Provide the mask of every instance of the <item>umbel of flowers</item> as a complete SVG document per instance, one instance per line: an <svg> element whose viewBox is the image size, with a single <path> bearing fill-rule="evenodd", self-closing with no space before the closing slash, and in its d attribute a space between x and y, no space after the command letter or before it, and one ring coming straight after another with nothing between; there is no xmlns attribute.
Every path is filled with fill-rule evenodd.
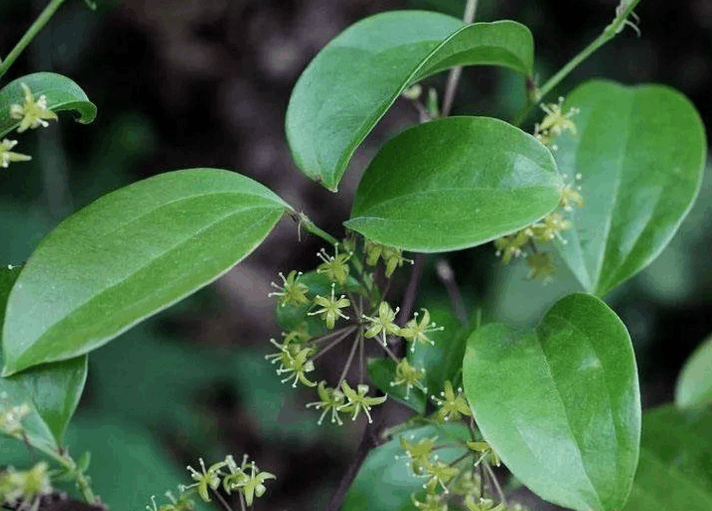
<svg viewBox="0 0 712 511"><path fill-rule="evenodd" d="M271 283L276 290L269 295L277 299L279 314L298 319L291 321L293 328L282 333L282 341L269 340L278 352L265 356L276 366L283 383L291 382L293 388L299 384L316 388L318 400L306 405L320 412L319 425L328 414L332 423L343 424L342 414L354 420L362 414L372 423L371 409L387 400L385 396L373 396L364 378L364 358L365 344L370 341L381 348L386 356L395 363L395 375L390 383L391 387L403 387L407 398L413 389L426 395L427 389L423 383L425 369L413 366L405 357L397 356L401 344L409 344L412 352L418 344L433 344L429 334L442 329L431 321L427 308L416 312L400 326L397 322L400 309L391 305L385 298L395 270L410 261L403 256L402 250L350 236L343 243L334 245L333 252L323 249L316 255L321 262L314 271L306 275L294 270L285 275L280 273L281 284ZM342 342L350 342L351 346L339 379L333 386L326 381L312 378L319 358ZM351 368L358 364L360 379L353 381L347 378ZM380 280L386 282L380 287L375 283Z"/></svg>

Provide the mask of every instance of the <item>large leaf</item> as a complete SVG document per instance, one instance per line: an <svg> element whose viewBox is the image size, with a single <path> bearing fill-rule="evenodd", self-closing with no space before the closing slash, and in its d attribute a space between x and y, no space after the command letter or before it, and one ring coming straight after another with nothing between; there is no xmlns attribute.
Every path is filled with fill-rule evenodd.
<svg viewBox="0 0 712 511"><path fill-rule="evenodd" d="M37 101L43 94L46 98L47 108L53 111L73 110L79 113L78 121L84 123L92 122L96 115L96 106L90 102L83 90L69 78L55 73L41 72L24 76L11 82L0 90L0 132L0 138L14 129L20 124L20 120L10 117L9 108L10 104L23 104L25 100L25 94L20 83L26 84Z"/></svg>
<svg viewBox="0 0 712 511"><path fill-rule="evenodd" d="M400 443L400 439L404 438L411 443L417 443L420 439L438 437L436 454L442 461L451 462L466 452L464 442L470 439L468 431L460 423L443 427L428 426L403 432L395 438L371 451L361 467L357 476L349 490L342 506L342 511L390 511L401 508L405 503L410 501L410 494L422 490L424 481L422 476L418 477L414 475L406 454ZM459 442L463 447L451 447Z"/></svg>
<svg viewBox="0 0 712 511"><path fill-rule="evenodd" d="M215 169L191 169L163 174L134 184L105 196L67 219L44 240L28 261L9 298L3 334L6 375L40 363L74 357L97 348L141 320L168 306L217 278L258 246L289 206L264 186L233 172Z"/></svg>
<svg viewBox="0 0 712 511"><path fill-rule="evenodd" d="M533 137L503 121L482 117L451 117L412 127L396 137L384 146L367 169L358 188L351 216L345 225L370 239L387 245L420 252L439 252L466 248L481 244L529 225L558 206L561 180L551 153Z"/></svg>
<svg viewBox="0 0 712 511"><path fill-rule="evenodd" d="M42 365L14 376L0 379L0 408L28 404L32 410L29 416L24 418L22 422L29 442L39 448L56 450L57 444L62 442L64 432L76 408L86 380L87 368L87 356L82 356L70 360ZM4 320L4 313L8 297L12 287L19 275L21 267L0 267L0 325ZM2 354L0 354L0 364L2 364Z"/></svg>
<svg viewBox="0 0 712 511"><path fill-rule="evenodd" d="M705 410L694 413L684 413L667 406L646 412L643 417L643 430L640 461L630 498L622 511L709 511L712 507L712 441L709 434L712 429L712 412Z"/></svg>
<svg viewBox="0 0 712 511"><path fill-rule="evenodd" d="M363 20L349 28L329 43L306 68L294 88L286 114L286 134L296 163L306 175L335 192L354 151L404 89L424 77L453 66L481 64L504 66L526 75L531 74L533 63L533 40L528 28L515 22L478 23L466 26L458 19L434 12L402 11L379 14Z"/></svg>
<svg viewBox="0 0 712 511"><path fill-rule="evenodd" d="M608 511L621 508L629 494L638 459L640 432L640 398L633 349L626 329L617 316L601 301L591 295L573 294L560 300L550 308L537 328L529 333L501 324L487 325L474 332L469 339L463 364L463 384L482 433L516 477L541 497L562 506L581 511Z"/></svg>
<svg viewBox="0 0 712 511"><path fill-rule="evenodd" d="M700 345L687 361L677 382L675 393L675 401L678 407L683 408L705 405L712 403L712 335L707 340Z"/></svg>
<svg viewBox="0 0 712 511"><path fill-rule="evenodd" d="M562 255L587 291L601 296L651 263L669 242L692 205L699 189L705 162L706 142L703 124L693 105L681 94L669 88L656 85L629 87L606 81L593 81L581 85L568 96L564 109L575 107L581 110L574 118L578 131L576 136L566 134L557 141L557 163L562 174L572 177L581 174L580 186L585 205L574 213L572 229L563 233L566 244L560 245Z"/></svg>

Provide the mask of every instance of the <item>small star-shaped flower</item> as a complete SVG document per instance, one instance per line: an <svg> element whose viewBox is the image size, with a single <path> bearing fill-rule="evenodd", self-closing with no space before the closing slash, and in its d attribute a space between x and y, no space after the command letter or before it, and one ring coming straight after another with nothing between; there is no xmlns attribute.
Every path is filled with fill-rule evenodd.
<svg viewBox="0 0 712 511"><path fill-rule="evenodd" d="M432 345L435 343L427 335L428 333L443 330L443 327L438 327L435 323L431 323L428 309L421 309L422 314L422 319L418 322L418 312L414 313L414 318L409 321L400 331L400 334L403 338L412 343L411 348L411 352L414 351L416 343L428 343Z"/></svg>
<svg viewBox="0 0 712 511"><path fill-rule="evenodd" d="M15 140L3 139L0 143L0 167L7 168L11 162L28 161L32 159L31 156L26 155L18 153L12 152L11 149L15 147L19 143Z"/></svg>
<svg viewBox="0 0 712 511"><path fill-rule="evenodd" d="M201 473L189 466L186 466L193 480L197 481L196 483L185 488L186 489L197 486L198 493L203 501L207 502L211 501L208 489L216 490L220 484L221 480L220 473L220 469L226 465L225 461L219 462L212 465L206 470L204 462L202 458L199 458Z"/></svg>
<svg viewBox="0 0 712 511"><path fill-rule="evenodd" d="M378 314L375 318L364 315L362 317L370 322L369 328L365 331L364 336L367 338L371 338L375 337L379 334L382 334L382 342L384 346L387 344L386 339L386 335L397 335L401 329L394 323L399 307L394 312L386 301L380 303L378 310Z"/></svg>
<svg viewBox="0 0 712 511"><path fill-rule="evenodd" d="M368 419L369 423L373 423L370 413L371 406L382 404L387 398L387 396L375 397L371 397L367 395L369 389L368 385L362 384L357 384L357 391L354 391L345 380L342 384L342 391L348 402L338 407L337 411L353 412L352 420L355 420L359 412L363 409Z"/></svg>
<svg viewBox="0 0 712 511"><path fill-rule="evenodd" d="M462 389L458 387L458 392L456 395L449 379L444 383L444 391L440 393L441 399L431 396L439 408L437 415L440 422L453 421L459 420L463 416L473 416L470 408L465 398L462 394Z"/></svg>
<svg viewBox="0 0 712 511"><path fill-rule="evenodd" d="M309 304L309 300L306 294L310 289L304 284L297 281L302 275L301 271L298 273L293 269L286 278L280 271L279 275L283 282L282 287L272 281L271 286L275 287L278 291L272 292L268 294L269 298L276 295L281 306L290 305L297 306Z"/></svg>
<svg viewBox="0 0 712 511"><path fill-rule="evenodd" d="M345 399L343 393L337 389L326 387L326 382L322 381L317 388L317 392L321 401L309 403L305 406L308 408L312 407L323 411L317 423L321 425L326 414L331 410L331 422L341 425L344 424L338 414L339 407L343 405Z"/></svg>
<svg viewBox="0 0 712 511"><path fill-rule="evenodd" d="M47 100L45 95L41 95L37 101L35 101L32 92L25 83L20 83L24 93L25 102L21 105L13 103L10 107L10 116L14 119L21 120L20 125L17 130L20 134L29 128L46 127L49 125L47 120L58 120L57 114L47 108Z"/></svg>
<svg viewBox="0 0 712 511"><path fill-rule="evenodd" d="M333 329L336 321L340 317L345 319L349 319L349 317L342 313L340 309L344 308L350 305L350 301L342 294L337 300L335 297L334 285L332 283L331 298L327 298L317 295L314 300L314 304L321 307L321 309L308 313L308 315L320 315L325 322L328 329Z"/></svg>

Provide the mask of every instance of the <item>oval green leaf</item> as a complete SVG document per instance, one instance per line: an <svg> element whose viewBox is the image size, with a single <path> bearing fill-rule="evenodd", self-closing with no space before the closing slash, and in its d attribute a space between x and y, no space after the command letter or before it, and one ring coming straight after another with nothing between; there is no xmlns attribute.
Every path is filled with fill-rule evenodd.
<svg viewBox="0 0 712 511"><path fill-rule="evenodd" d="M706 405L712 403L712 335L706 341L702 343L686 362L677 383L675 393L675 402L678 407L682 409Z"/></svg>
<svg viewBox="0 0 712 511"><path fill-rule="evenodd" d="M681 412L668 405L646 412L643 417L643 429L640 461L630 497L622 511L707 511L712 509L712 444L709 433L712 429L712 412L708 410L701 410L694 412Z"/></svg>
<svg viewBox="0 0 712 511"><path fill-rule="evenodd" d="M388 142L370 164L359 185L350 219L344 225L377 242L417 252L438 252L462 249L475 246L525 227L542 217L557 206L562 183L551 153L533 137L504 121L483 117L450 117L412 127Z"/></svg>
<svg viewBox="0 0 712 511"><path fill-rule="evenodd" d="M562 233L567 243L559 245L562 256L587 291L601 296L651 263L667 245L691 207L699 191L705 162L706 142L704 127L694 106L680 93L667 87L656 85L629 87L606 81L590 81L576 88L567 98L564 108L575 107L581 110L573 119L578 129L577 136L566 134L557 140L557 163L562 174L572 178L580 174L581 193L586 204L574 212L572 229Z"/></svg>
<svg viewBox="0 0 712 511"><path fill-rule="evenodd" d="M90 101L85 93L74 81L60 74L45 72L41 72L24 76L11 82L0 90L0 132L0 138L19 126L20 120L10 118L9 107L13 104L23 104L25 100L25 94L21 86L22 83L27 84L36 101L43 95L47 98L47 108L55 112L66 110L74 110L79 114L78 121L82 123L89 123L93 121L96 115L96 106Z"/></svg>
<svg viewBox="0 0 712 511"><path fill-rule="evenodd" d="M3 333L5 366L3 375L7 375L37 364L76 357L104 344L141 320L172 304L219 277L253 250L262 242L289 206L270 190L255 181L230 171L214 169L190 169L162 174L111 193L68 218L43 241L29 259L10 295Z"/></svg>
<svg viewBox="0 0 712 511"><path fill-rule="evenodd" d="M375 15L353 25L329 43L308 66L295 85L286 114L286 134L295 161L303 173L335 192L354 151L405 88L421 79L450 67L465 65L494 65L506 67L529 76L533 66L533 38L527 27L512 21L464 25L462 21L440 13L420 11L397 11Z"/></svg>
<svg viewBox="0 0 712 511"><path fill-rule="evenodd" d="M505 325L493 324L480 328L470 336L463 363L463 381L466 395L473 408L477 422L483 435L518 479L545 500L579 511L610 511L622 507L630 491L638 459L640 434L640 398L634 353L628 334L622 322L604 303L591 295L573 293L552 305L535 331L521 331Z"/></svg>
<svg viewBox="0 0 712 511"><path fill-rule="evenodd" d="M42 365L14 376L0 379L0 408L28 404L33 411L21 421L28 439L31 444L41 449L57 451L57 444L61 444L64 433L77 405L85 383L87 372L87 356L82 356L70 360ZM0 326L4 321L4 313L10 292L20 273L20 266L7 266L0 269ZM0 352L0 366L2 363L2 356Z"/></svg>

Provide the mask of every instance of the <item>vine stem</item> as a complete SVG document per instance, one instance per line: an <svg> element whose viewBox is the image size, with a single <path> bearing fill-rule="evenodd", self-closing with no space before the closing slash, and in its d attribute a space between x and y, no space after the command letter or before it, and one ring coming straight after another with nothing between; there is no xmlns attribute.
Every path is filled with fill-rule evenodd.
<svg viewBox="0 0 712 511"><path fill-rule="evenodd" d="M533 107L549 93L574 69L601 47L616 36L623 28L626 23L632 23L627 20L636 6L641 0L631 0L630 4L625 5L625 0L622 0L620 5L625 6L612 22L606 27L598 37L575 56L542 86L539 90L535 90L533 96L516 116L514 123L517 127L527 118Z"/></svg>
<svg viewBox="0 0 712 511"><path fill-rule="evenodd" d="M51 0L50 2L32 24L20 40L10 52L0 66L0 78L4 75L15 61L37 34L48 22L59 7L63 4L65 0Z"/></svg>
<svg viewBox="0 0 712 511"><path fill-rule="evenodd" d="M71 457L63 455L53 450L37 445L33 446L47 455L61 465L74 474L77 486L87 503L92 504L97 504L97 499L93 492L89 480L82 471L77 470L77 466L75 461Z"/></svg>
<svg viewBox="0 0 712 511"><path fill-rule="evenodd" d="M300 226L304 227L307 231L321 238L329 243L335 246L339 244L338 240L325 231L321 229L303 213L298 213L296 220L298 221Z"/></svg>
<svg viewBox="0 0 712 511"><path fill-rule="evenodd" d="M444 95L441 117L446 117L449 115L454 99L455 94L462 70L461 66L452 69L449 74ZM477 0L467 0L463 20L466 24L470 24L474 21L477 5Z"/></svg>

